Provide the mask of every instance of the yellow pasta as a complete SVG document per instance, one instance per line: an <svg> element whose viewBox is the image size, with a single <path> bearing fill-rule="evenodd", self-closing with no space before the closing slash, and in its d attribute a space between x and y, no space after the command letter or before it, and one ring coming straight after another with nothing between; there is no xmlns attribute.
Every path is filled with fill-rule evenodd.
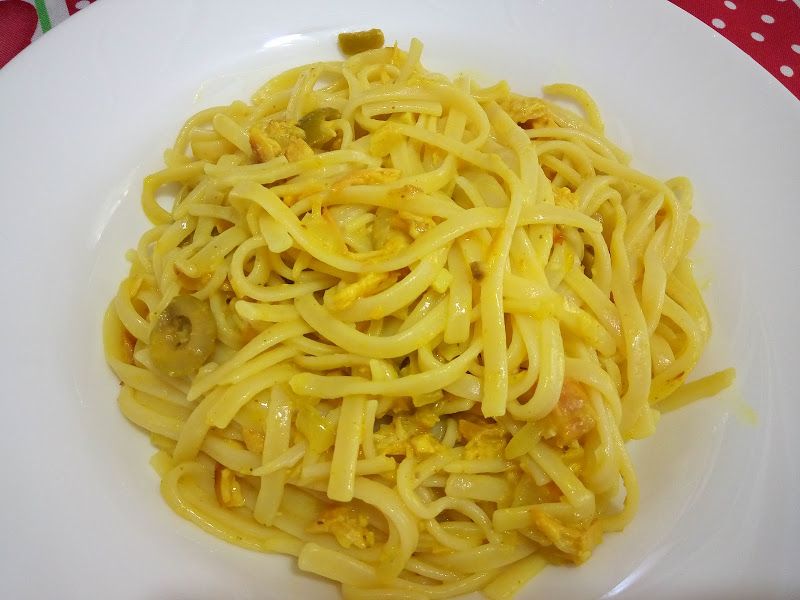
<svg viewBox="0 0 800 600"><path fill-rule="evenodd" d="M730 370L684 385L710 335L709 318L686 256L697 234L688 180L661 181L633 169L624 153L604 137L601 114L588 92L567 83L545 87L545 93L575 101L584 113L576 114L553 101L514 94L504 82L484 89L466 77L453 79L423 69L418 39L407 52L396 46L365 50L345 59L301 66L272 78L247 102L205 109L185 123L161 170L144 179L141 205L153 226L129 255L131 266L104 318L104 340L108 362L120 381L119 408L130 421L151 433L162 495L175 512L222 539L252 550L296 555L300 569L335 580L346 598L446 598L478 590L494 600L511 597L548 564L582 564L607 532L620 531L634 516L640 495L624 442L653 434L660 413L723 390L734 377ZM158 200L166 189L173 190L171 203Z"/></svg>

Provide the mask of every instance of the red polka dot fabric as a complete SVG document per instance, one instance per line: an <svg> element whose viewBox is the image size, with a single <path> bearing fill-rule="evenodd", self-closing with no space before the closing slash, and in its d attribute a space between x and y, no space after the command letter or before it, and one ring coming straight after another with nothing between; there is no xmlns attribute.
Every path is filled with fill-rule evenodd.
<svg viewBox="0 0 800 600"><path fill-rule="evenodd" d="M739 47L764 67L800 100L800 0L670 0L675 4L704 22Z"/></svg>
<svg viewBox="0 0 800 600"><path fill-rule="evenodd" d="M38 22L37 12L35 6L20 0L5 0L0 3L0 67L2 67L28 45L36 33Z"/></svg>
<svg viewBox="0 0 800 600"><path fill-rule="evenodd" d="M0 0L0 69L22 50L47 31L70 16L87 7L96 0Z"/></svg>

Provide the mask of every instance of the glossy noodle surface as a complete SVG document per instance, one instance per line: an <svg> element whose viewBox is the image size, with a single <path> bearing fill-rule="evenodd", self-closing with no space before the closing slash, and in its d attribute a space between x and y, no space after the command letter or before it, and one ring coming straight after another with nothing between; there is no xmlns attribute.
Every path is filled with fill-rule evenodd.
<svg viewBox="0 0 800 600"><path fill-rule="evenodd" d="M686 256L698 233L690 184L682 178L663 181L634 169L625 153L604 137L601 115L588 93L565 83L544 88L548 100L517 95L503 82L490 87L428 71L420 64L421 44L414 39L407 52L394 47L366 50L346 59L301 66L272 78L247 102L205 109L187 121L159 171L144 179L142 206L153 226L127 255L131 267L106 315L104 333L108 361L121 382L119 405L126 418L148 432L158 450L151 462L161 477L161 494L175 512L224 540L254 550L296 555L300 569L338 581L346 598L445 598L481 589L491 599L508 598L547 564L584 563L607 532L620 531L635 515L639 490L624 442L653 434L661 402L680 389L675 405L715 393L731 379L727 371L682 388L709 338L709 318ZM559 98L580 106L580 115L564 107Z"/></svg>

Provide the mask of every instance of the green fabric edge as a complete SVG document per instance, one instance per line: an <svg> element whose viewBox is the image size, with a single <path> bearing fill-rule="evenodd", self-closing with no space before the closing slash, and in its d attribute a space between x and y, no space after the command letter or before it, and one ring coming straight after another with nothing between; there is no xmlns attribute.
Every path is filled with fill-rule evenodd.
<svg viewBox="0 0 800 600"><path fill-rule="evenodd" d="M45 2L45 0L34 0L35 7L38 17L39 21L41 25L42 33L46 32L52 28L52 26Z"/></svg>

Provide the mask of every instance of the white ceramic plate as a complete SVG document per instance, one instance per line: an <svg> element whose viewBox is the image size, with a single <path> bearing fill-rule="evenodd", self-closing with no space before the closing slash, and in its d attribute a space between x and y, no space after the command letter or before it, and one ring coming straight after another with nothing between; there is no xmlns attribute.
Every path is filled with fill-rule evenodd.
<svg viewBox="0 0 800 600"><path fill-rule="evenodd" d="M378 25L404 46L414 34L426 43L425 64L448 73L467 70L487 82L506 77L516 89L536 93L544 82L571 81L589 88L605 112L610 136L632 152L637 166L661 177L686 174L696 183L696 212L706 226L695 254L716 328L712 343L698 370L702 374L733 364L740 371L735 391L664 418L655 437L632 445L642 487L641 513L623 534L610 536L583 568L550 568L523 591L526 598L779 598L800 596L799 439L800 411L795 383L800 354L798 223L800 104L770 76L723 38L666 1L409 2L173 2L103 0L47 34L0 72L0 186L4 226L0 237L2 413L0 508L0 579L8 597L140 598L254 598L335 597L335 587L300 574L289 558L255 554L224 544L175 516L159 498L156 478L148 466L149 443L117 413L116 382L102 361L100 317L126 267L122 256L146 227L138 199L142 176L156 167L184 118L204 106L246 96L263 78L295 64L336 56L335 33ZM745 402L758 412L758 425L747 424Z"/></svg>

